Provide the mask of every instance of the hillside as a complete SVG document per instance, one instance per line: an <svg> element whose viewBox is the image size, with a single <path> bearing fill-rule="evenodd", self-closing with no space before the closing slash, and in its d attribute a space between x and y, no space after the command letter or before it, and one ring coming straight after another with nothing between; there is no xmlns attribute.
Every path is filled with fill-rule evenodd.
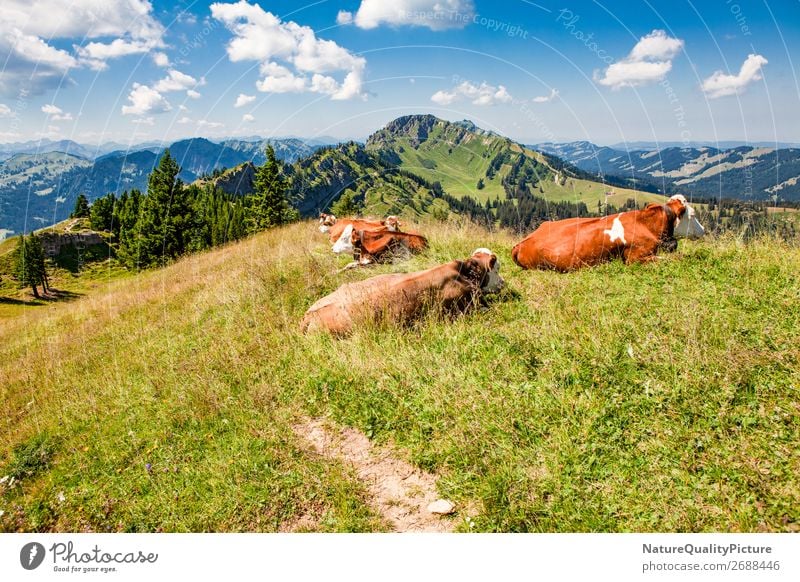
<svg viewBox="0 0 800 582"><path fill-rule="evenodd" d="M641 185L652 185L667 193L680 192L692 197L746 199L784 201L800 201L800 149L748 146L720 149L712 147L668 147L656 149L625 151L581 141L562 144L545 143L533 146L538 150L557 156L587 172L617 178Z"/></svg>
<svg viewBox="0 0 800 582"><path fill-rule="evenodd" d="M730 238L681 244L679 251L651 265L626 267L618 262L568 275L518 270L508 256L515 237L466 224L411 224L430 237L431 248L407 264L336 274L347 258L334 256L311 220L267 233L102 287L67 304L30 309L0 325L0 478L0 531L382 531L391 525L350 461L322 455L297 432L319 423L367 437L381 455L392 455L432 474L439 494L456 502L458 513L443 522L459 531L796 531L800 526L800 409L796 392L800 377L799 248L766 239L743 245ZM390 271L421 268L467 255L480 245L499 253L508 290L488 307L450 323L429 317L409 329L366 328L347 340L298 335L298 321L310 303L343 283Z"/></svg>
<svg viewBox="0 0 800 582"><path fill-rule="evenodd" d="M449 206L444 200L437 198L424 182L414 175L400 172L374 152L369 151L359 144L351 142L333 147L323 148L307 158L299 161L289 168L291 199L303 216L315 216L326 209L349 189L364 206L364 213L379 216L390 214L402 215L408 218L431 216L447 217Z"/></svg>

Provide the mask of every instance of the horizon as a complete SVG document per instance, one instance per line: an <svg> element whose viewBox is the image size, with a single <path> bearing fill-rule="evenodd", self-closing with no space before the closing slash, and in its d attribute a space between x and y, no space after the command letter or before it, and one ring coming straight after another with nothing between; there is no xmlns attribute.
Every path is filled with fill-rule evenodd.
<svg viewBox="0 0 800 582"><path fill-rule="evenodd" d="M80 141L67 137L55 139L47 137L36 138L24 141L0 142L0 146L46 145L62 142L71 142L83 147L98 147L114 145L126 146L128 150L139 147L168 147L177 142L199 139L218 144L228 141L242 141L251 142L272 140L277 141L294 139L308 143L316 142L322 145L335 145L348 142L365 143L371 135L381 130L389 123L401 117L412 116L433 115L429 113L413 113L394 118L368 134L357 137L338 137L329 135L309 136L291 134L275 136L260 135L256 134L209 136L204 135L182 136L172 139L148 139L127 144L112 140L98 142ZM549 145L562 145L587 142L596 147L618 149L631 148L660 149L675 147L695 148L702 147L714 147L718 149L727 149L744 146L759 147L791 148L800 147L800 141L779 141L725 139L713 140L699 138L684 142L679 141L633 140L626 142L603 143L584 139L561 141L528 141L512 140L524 146ZM470 119L445 119L435 116L439 119L451 123L464 121L474 123L478 129L487 130ZM497 134L503 137L509 137L502 134Z"/></svg>
<svg viewBox="0 0 800 582"><path fill-rule="evenodd" d="M330 136L338 140L362 139L398 116L425 112L450 121L465 119L524 144L588 141L599 145L635 142L722 142L797 143L800 121L793 113L800 99L800 86L792 58L800 37L796 8L786 3L743 7L730 0L715 6L659 0L640 8L613 1L607 6L579 1L568 7L550 0L493 4L483 0L397 0L391 6L376 0L324 1L298 8L287 0L194 3L178 7L161 0L78 0L68 12L51 0L33 3L9 0L0 17L6 61L0 72L0 143L69 139L79 143L174 141L200 136L213 140L246 136Z"/></svg>

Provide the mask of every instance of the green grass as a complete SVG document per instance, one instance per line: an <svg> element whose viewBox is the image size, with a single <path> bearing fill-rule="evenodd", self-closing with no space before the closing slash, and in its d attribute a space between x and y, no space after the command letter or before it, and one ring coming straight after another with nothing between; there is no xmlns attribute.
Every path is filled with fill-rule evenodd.
<svg viewBox="0 0 800 582"><path fill-rule="evenodd" d="M388 525L368 507L366 489L351 467L316 455L289 428L300 419L316 415L366 432L380 448L391 442L401 456L439 476L438 491L458 504L457 528L484 531L782 531L800 528L800 313L799 248L765 239L743 245L731 238L682 243L678 252L650 265L609 264L571 274L520 271L509 259L515 238L504 232L487 233L472 225L412 224L431 239L430 250L406 264L335 274L346 258L334 256L314 223L305 222L183 260L167 268L108 283L75 301L5 319L0 335L0 476L17 475L13 487L0 484L0 529L7 531L272 531L380 531ZM368 326L346 340L298 334L298 323L308 305L342 283L396 270L412 270L467 256L480 245L498 252L508 289L488 307L449 323L429 317L407 329Z"/></svg>

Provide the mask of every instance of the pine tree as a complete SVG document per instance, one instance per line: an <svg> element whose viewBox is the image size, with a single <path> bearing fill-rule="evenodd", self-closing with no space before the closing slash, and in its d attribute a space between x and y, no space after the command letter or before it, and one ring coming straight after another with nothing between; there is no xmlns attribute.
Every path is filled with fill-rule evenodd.
<svg viewBox="0 0 800 582"><path fill-rule="evenodd" d="M281 171L281 163L277 160L272 146L268 145L266 149L266 162L256 170L254 181L255 192L250 199L250 204L248 222L248 229L251 233L297 220L299 216L296 210L291 208L286 197L287 193L287 182Z"/></svg>
<svg viewBox="0 0 800 582"><path fill-rule="evenodd" d="M80 218L89 217L90 213L90 209L88 200L84 193L80 193L77 197L74 209L69 218Z"/></svg>
<svg viewBox="0 0 800 582"><path fill-rule="evenodd" d="M21 236L15 253L13 275L21 287L31 287L35 298L40 298L37 286L41 286L44 292L49 291L49 282L47 274L44 250L40 239L34 232L27 237Z"/></svg>
<svg viewBox="0 0 800 582"><path fill-rule="evenodd" d="M186 250L184 237L191 214L182 181L177 177L181 169L167 148L149 178L147 195L142 199L140 212L135 231L138 248L138 266L145 267L155 264L163 264L170 259L177 257Z"/></svg>
<svg viewBox="0 0 800 582"><path fill-rule="evenodd" d="M90 225L93 230L112 232L114 225L114 215L115 205L117 201L114 193L110 193L105 196L99 198L93 202L90 208Z"/></svg>

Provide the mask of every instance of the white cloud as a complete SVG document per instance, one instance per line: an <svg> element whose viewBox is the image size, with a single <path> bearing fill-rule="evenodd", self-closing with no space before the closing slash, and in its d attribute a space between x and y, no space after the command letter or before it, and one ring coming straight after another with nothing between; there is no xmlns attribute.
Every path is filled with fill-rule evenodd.
<svg viewBox="0 0 800 582"><path fill-rule="evenodd" d="M473 0L362 0L360 7L354 16L350 12L343 15L341 11L337 17L338 24L353 22L361 29L372 29L384 24L395 26L423 26L435 31L457 28L463 28L471 22L475 14ZM349 14L349 21L341 22L348 19Z"/></svg>
<svg viewBox="0 0 800 582"><path fill-rule="evenodd" d="M457 100L459 96L456 92L448 92L441 90L434 93L431 97L431 101L440 105L449 105L453 103Z"/></svg>
<svg viewBox="0 0 800 582"><path fill-rule="evenodd" d="M248 123L255 121L255 117L251 114L244 114L242 118L242 121Z"/></svg>
<svg viewBox="0 0 800 582"><path fill-rule="evenodd" d="M223 23L235 36L227 45L227 53L232 62L251 60L261 62L261 72L264 77L255 84L260 91L280 93L295 92L316 92L329 95L331 99L338 100L364 97L362 86L366 60L350 52L334 42L318 38L310 27L298 25L294 22L282 22L279 18L257 6L241 0L234 4L215 3L210 6L212 16ZM343 80L336 80L331 73L345 74Z"/></svg>
<svg viewBox="0 0 800 582"><path fill-rule="evenodd" d="M132 123L137 125L144 126L154 126L155 122L154 117L139 117L132 120Z"/></svg>
<svg viewBox="0 0 800 582"><path fill-rule="evenodd" d="M131 104L122 106L122 115L136 115L140 116L152 113L161 113L172 110L172 108L168 101L157 91L150 87L135 82L128 98Z"/></svg>
<svg viewBox="0 0 800 582"><path fill-rule="evenodd" d="M217 129L225 127L223 123L216 122L212 122L205 120L201 119L196 122L198 129Z"/></svg>
<svg viewBox="0 0 800 582"><path fill-rule="evenodd" d="M256 97L240 93L238 96L234 105L235 108L243 107L255 101Z"/></svg>
<svg viewBox="0 0 800 582"><path fill-rule="evenodd" d="M205 84L205 78L198 80L191 76L174 69L170 69L165 77L161 79L151 86L135 83L128 97L131 104L122 106L123 115L141 115L166 112L172 109L171 105L162 94L170 92L185 91L188 98L199 99L202 95L193 88Z"/></svg>
<svg viewBox="0 0 800 582"><path fill-rule="evenodd" d="M177 120L178 125L179 124L189 124L193 123L193 120L187 116L184 116Z"/></svg>
<svg viewBox="0 0 800 582"><path fill-rule="evenodd" d="M464 98L470 100L474 105L485 106L494 105L500 103L509 103L513 101L512 97L504 86L500 85L496 87L485 82L483 82L478 86L468 81L464 81L455 87L450 91L439 91L432 95L431 100L440 105L449 105Z"/></svg>
<svg viewBox="0 0 800 582"><path fill-rule="evenodd" d="M743 63L738 74L734 75L726 74L721 71L717 71L709 77L704 80L701 87L708 97L712 99L741 93L748 84L762 79L761 71L761 67L769 62L762 55L750 54Z"/></svg>
<svg viewBox="0 0 800 582"><path fill-rule="evenodd" d="M609 66L606 70L602 78L596 79L599 84L617 89L624 87L633 87L663 80L672 68L672 61L680 52L685 44L683 40L667 36L666 32L662 30L656 30L641 38L626 58Z"/></svg>
<svg viewBox="0 0 800 582"><path fill-rule="evenodd" d="M71 121L74 119L70 113L65 113L58 107L51 104L47 104L41 107L41 111L48 115L50 121Z"/></svg>
<svg viewBox="0 0 800 582"><path fill-rule="evenodd" d="M11 115L11 110L8 106L4 104L0 104L0 117L7 117Z"/></svg>
<svg viewBox="0 0 800 582"><path fill-rule="evenodd" d="M198 81L191 76L174 69L170 69L168 72L168 76L155 83L152 88L156 91L161 92L169 92L187 90L193 89L198 85Z"/></svg>
<svg viewBox="0 0 800 582"><path fill-rule="evenodd" d="M9 94L18 93L21 87L34 94L59 86L73 68L87 67L99 70L105 68L107 60L130 54L147 52L163 45L164 28L153 16L150 0L75 0L66 7L62 0L3 0L3 7L0 13L0 54L6 55L4 66L0 72L0 91ZM87 43L83 46L73 45L72 51L56 47L54 41L71 39Z"/></svg>
<svg viewBox="0 0 800 582"><path fill-rule="evenodd" d="M345 25L353 23L353 16L352 12L345 11L341 9L337 14L336 20L337 24L341 25Z"/></svg>
<svg viewBox="0 0 800 582"><path fill-rule="evenodd" d="M170 66L170 61L168 55L162 52L153 53L152 57L155 64L160 67L166 67Z"/></svg>
<svg viewBox="0 0 800 582"><path fill-rule="evenodd" d="M543 96L538 96L533 98L532 101L535 103L542 103L549 102L555 99L559 95L559 91L553 87L549 95Z"/></svg>

